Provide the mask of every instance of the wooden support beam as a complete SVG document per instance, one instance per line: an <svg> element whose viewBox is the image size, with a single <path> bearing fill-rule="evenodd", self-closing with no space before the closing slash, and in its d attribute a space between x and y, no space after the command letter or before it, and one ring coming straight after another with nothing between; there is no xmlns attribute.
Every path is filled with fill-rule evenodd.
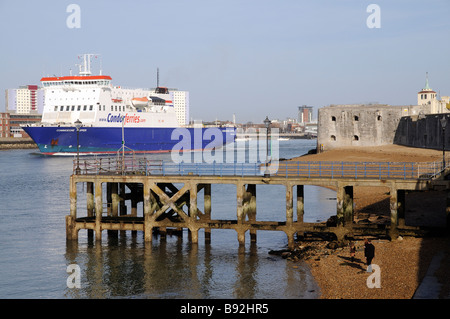
<svg viewBox="0 0 450 319"><path fill-rule="evenodd" d="M353 186L347 186L342 183L338 183L336 192L337 198L337 226L351 225L353 221Z"/></svg>
<svg viewBox="0 0 450 319"><path fill-rule="evenodd" d="M97 241L101 241L102 237L101 221L103 208L102 205L103 205L102 200L102 184L100 180L95 181L95 212L96 216L95 223L95 237Z"/></svg>
<svg viewBox="0 0 450 319"><path fill-rule="evenodd" d="M183 187L183 188L179 190L176 194L169 198L169 196L155 184L153 183L151 190L156 194L163 205L156 213L152 214L152 219L155 220L169 208L171 208L178 213L178 214L183 220L188 221L190 218L185 212L178 208L178 206L174 203L189 190L191 186L187 182ZM195 205L196 207L196 202Z"/></svg>
<svg viewBox="0 0 450 319"><path fill-rule="evenodd" d="M126 192L126 184L124 183L119 183L118 188L119 186L118 198L117 198L119 206L119 214L120 216L124 216L128 214L127 209L126 202L125 204Z"/></svg>
<svg viewBox="0 0 450 319"><path fill-rule="evenodd" d="M398 208L398 226L400 227L404 227L405 225L405 221L406 201L406 191L404 190L397 190L398 205L397 210Z"/></svg>
<svg viewBox="0 0 450 319"><path fill-rule="evenodd" d="M211 184L203 184L202 183L201 188L203 188L204 194L204 215L206 219L207 220L211 220ZM211 229L206 227L204 231L205 235L205 243L209 244L211 241Z"/></svg>
<svg viewBox="0 0 450 319"><path fill-rule="evenodd" d="M289 184L286 184L286 226L287 224L289 226L293 224L293 185Z"/></svg>
<svg viewBox="0 0 450 319"><path fill-rule="evenodd" d="M94 183L92 182L86 182L86 190L87 210L87 216L89 217L93 217L94 215L94 206L95 208L94 201Z"/></svg>
<svg viewBox="0 0 450 319"><path fill-rule="evenodd" d="M247 192L249 195L247 205L247 210L248 220L255 223L256 219L257 208L256 205L256 184L248 184L247 188ZM254 244L257 240L257 233L256 229L250 229L250 242Z"/></svg>
<svg viewBox="0 0 450 319"><path fill-rule="evenodd" d="M153 222L151 218L151 214L153 213L152 207L153 209L153 203L151 191L149 182L145 181L143 187L143 200L144 200L143 204L144 224L144 241L147 242L151 242L152 240Z"/></svg>
<svg viewBox="0 0 450 319"><path fill-rule="evenodd" d="M390 194L390 222L389 235L391 239L395 239L398 238L398 196L397 189L395 183L391 183Z"/></svg>
<svg viewBox="0 0 450 319"><path fill-rule="evenodd" d="M446 192L446 226L448 231L450 231L450 190L449 188Z"/></svg>
<svg viewBox="0 0 450 319"><path fill-rule="evenodd" d="M77 184L74 179L71 175L70 182L70 214L66 216L66 239L69 240L74 240L78 239L78 232L77 230L75 221L77 217Z"/></svg>
<svg viewBox="0 0 450 319"><path fill-rule="evenodd" d="M303 223L304 217L304 185L297 185L297 202L296 200L297 206L296 210L297 216L297 222L302 223Z"/></svg>
<svg viewBox="0 0 450 319"><path fill-rule="evenodd" d="M344 224L347 225L351 225L353 221L354 217L353 202L353 186L345 186L344 189L344 204L343 202L344 208L343 206L344 212Z"/></svg>
<svg viewBox="0 0 450 319"><path fill-rule="evenodd" d="M237 192L236 190L237 210L237 223L236 228L235 228L237 232L239 245L244 245L245 243L245 234L246 228L243 227L242 224L245 220L244 207L245 185L241 182L236 183Z"/></svg>

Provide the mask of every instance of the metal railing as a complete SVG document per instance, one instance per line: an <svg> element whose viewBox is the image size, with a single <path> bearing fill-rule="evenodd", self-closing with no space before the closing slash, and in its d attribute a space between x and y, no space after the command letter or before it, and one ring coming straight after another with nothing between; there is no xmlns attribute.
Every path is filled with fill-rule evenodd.
<svg viewBox="0 0 450 319"><path fill-rule="evenodd" d="M100 157L80 159L79 164L80 174L99 175L160 175L164 176L170 175L225 176L263 176L267 168L270 175L280 177L329 178L333 179L342 178L367 179L406 179L410 180L425 179L431 179L440 175L444 169L442 162L339 162L324 162L283 161L270 163L266 168L265 163L176 163L159 160L150 160L144 157L129 156L123 157L117 156L115 157ZM75 158L73 169L76 174L77 162Z"/></svg>

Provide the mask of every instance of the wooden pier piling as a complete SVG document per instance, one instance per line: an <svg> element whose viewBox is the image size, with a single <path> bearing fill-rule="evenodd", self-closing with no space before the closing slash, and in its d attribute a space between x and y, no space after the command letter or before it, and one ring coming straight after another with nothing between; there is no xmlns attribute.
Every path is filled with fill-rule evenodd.
<svg viewBox="0 0 450 319"><path fill-rule="evenodd" d="M143 169L140 161L139 169L133 167L127 171L103 171L97 167L93 172L86 170L70 177L70 213L66 218L66 236L68 240L76 240L80 229L87 229L90 237L94 231L96 240L100 241L104 230L108 230L108 236L117 236L117 231L143 231L145 242L151 242L155 229L163 238L168 230L187 229L191 243L199 243L199 230L204 230L204 239L206 243L211 243L211 229L231 229L236 232L238 243L244 246L247 230L252 243L256 242L258 230L282 231L286 234L289 248L294 248L296 234L302 236L307 232L323 232L334 233L338 239L350 236L377 234L395 238L401 234L420 234L424 229L405 225L405 195L407 191L421 191L437 189L450 191L449 181L438 176L433 178L411 178L404 176L385 178L367 177L367 165L364 170L364 178L357 175L347 176L337 176L336 172L331 172L331 176L323 176L324 164L320 165L321 171L300 173L303 168L299 164L281 165L278 173L268 177L256 174L244 174L244 169L239 175L239 167L232 168L233 174L226 175L214 165L214 173L201 175L183 171L168 174L152 173L147 163ZM372 227L354 224L354 189L362 186L381 187L388 187L390 195L390 224L383 227ZM305 205L304 186L313 185L334 188L336 192L336 225L328 225L324 223L304 223ZM257 185L283 185L285 190L285 221L258 221L257 216ZM236 214L229 219L213 219L214 211L211 200L212 186L218 184L236 185ZM79 183L86 183L86 213L83 218L79 211L77 187ZM203 190L203 206L198 208L198 196ZM374 165L377 169L381 170L381 166ZM343 163L334 167L344 167ZM140 202L142 209L137 209ZM351 165L353 174L355 169Z"/></svg>

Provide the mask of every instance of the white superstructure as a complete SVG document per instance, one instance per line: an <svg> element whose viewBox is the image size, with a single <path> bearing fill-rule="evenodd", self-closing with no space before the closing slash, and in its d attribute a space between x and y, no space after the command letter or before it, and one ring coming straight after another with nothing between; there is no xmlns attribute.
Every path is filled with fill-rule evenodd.
<svg viewBox="0 0 450 319"><path fill-rule="evenodd" d="M41 80L45 93L45 104L43 113L42 124L57 125L72 124L79 119L84 125L97 126L116 126L121 125L124 118L124 125L134 127L150 126L155 127L178 127L179 123L167 88L159 87L154 90L134 89L126 89L112 85L112 77L105 75L91 75L90 66L90 55L86 55L78 76L44 77Z"/></svg>

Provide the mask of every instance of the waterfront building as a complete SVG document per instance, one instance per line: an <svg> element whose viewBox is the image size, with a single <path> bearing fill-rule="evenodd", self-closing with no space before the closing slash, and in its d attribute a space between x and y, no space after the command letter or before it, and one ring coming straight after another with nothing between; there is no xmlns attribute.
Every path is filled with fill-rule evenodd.
<svg viewBox="0 0 450 319"><path fill-rule="evenodd" d="M6 112L12 112L16 114L42 114L43 108L44 108L45 98L44 90L36 85L25 85L15 89L6 89L5 92Z"/></svg>
<svg viewBox="0 0 450 319"><path fill-rule="evenodd" d="M11 137L29 137L28 135L21 127L22 124L26 125L27 124L37 123L41 121L41 114L21 114L5 112L0 114L0 138Z"/></svg>

